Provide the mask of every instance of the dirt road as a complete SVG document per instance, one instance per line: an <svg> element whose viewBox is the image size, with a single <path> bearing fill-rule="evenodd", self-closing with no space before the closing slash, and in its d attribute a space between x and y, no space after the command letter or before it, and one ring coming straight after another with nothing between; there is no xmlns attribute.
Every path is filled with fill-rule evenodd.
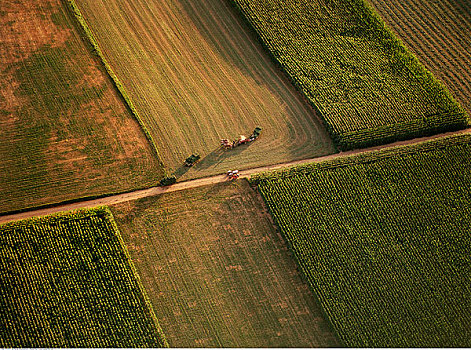
<svg viewBox="0 0 471 350"><path fill-rule="evenodd" d="M67 211L82 208L88 208L106 205L110 205L165 193L177 191L228 181L230 181L225 174L177 183L171 186L165 187L155 187L106 197L92 200L88 200L46 208L28 211L20 213L0 216L0 223L29 218L35 216L42 216L63 211ZM320 162L346 156L383 149L404 145L409 145L446 136L471 133L471 128L468 129L404 141L397 142L385 145L339 153L321 157L301 160L287 163L278 164L270 166L255 168L240 171L240 178L247 178L254 174L262 172L305 163Z"/></svg>

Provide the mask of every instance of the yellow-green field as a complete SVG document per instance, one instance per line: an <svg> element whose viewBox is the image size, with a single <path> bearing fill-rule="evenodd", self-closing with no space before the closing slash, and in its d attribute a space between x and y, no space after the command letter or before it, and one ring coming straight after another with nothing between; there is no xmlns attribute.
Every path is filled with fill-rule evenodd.
<svg viewBox="0 0 471 350"><path fill-rule="evenodd" d="M245 180L235 183L226 183L171 193L113 206L112 210L124 240L164 332L171 347L318 347L339 346L312 293L300 277L294 261L281 237L276 231L259 195Z"/></svg>
<svg viewBox="0 0 471 350"><path fill-rule="evenodd" d="M92 53L92 48L84 38L65 4L59 0L31 0L24 2L4 1L0 3L0 212L10 211L83 197L123 191L156 184L162 176L162 171L156 156L137 122L127 109L105 72L100 61Z"/></svg>
<svg viewBox="0 0 471 350"><path fill-rule="evenodd" d="M124 86L157 144L164 164L182 178L199 177L222 172L231 168L247 168L318 156L334 152L334 148L323 126L311 108L273 63L235 9L227 1L189 0L131 0L75 0L77 5L92 31L110 65ZM235 139L241 134L248 136L258 124L263 128L261 139L252 144L226 152L221 151L219 144L221 138ZM203 160L188 172L182 166L183 160L193 152L199 152Z"/></svg>

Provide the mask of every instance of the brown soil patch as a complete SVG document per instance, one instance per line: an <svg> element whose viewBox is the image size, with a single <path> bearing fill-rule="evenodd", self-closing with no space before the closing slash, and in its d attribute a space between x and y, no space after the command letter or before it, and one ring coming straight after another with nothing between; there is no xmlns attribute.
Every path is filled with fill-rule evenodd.
<svg viewBox="0 0 471 350"><path fill-rule="evenodd" d="M179 347L325 347L339 345L314 298L297 271L296 266L283 241L269 220L259 214L267 211L259 195L245 181L231 184L220 184L165 195L113 207L113 212L129 251L139 273L170 346Z"/></svg>
<svg viewBox="0 0 471 350"><path fill-rule="evenodd" d="M127 190L154 185L162 175L162 170L154 153L142 130L118 94L98 57L92 54L90 45L64 2L60 0L45 0L17 1L8 0L0 2L0 138L0 193L0 212L72 199L84 196Z"/></svg>
<svg viewBox="0 0 471 350"><path fill-rule="evenodd" d="M70 36L70 30L65 28L61 28L54 24L50 15L58 12L59 8L57 1L53 0L29 0L25 1L11 0L2 0L0 4L0 67L6 67L10 64L19 62L27 58L34 52L44 45L49 45L53 47L63 46Z"/></svg>

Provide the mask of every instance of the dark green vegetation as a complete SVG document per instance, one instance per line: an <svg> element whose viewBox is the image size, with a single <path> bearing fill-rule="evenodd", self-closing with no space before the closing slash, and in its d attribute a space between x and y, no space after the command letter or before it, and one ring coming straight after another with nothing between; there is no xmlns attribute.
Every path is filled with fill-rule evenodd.
<svg viewBox="0 0 471 350"><path fill-rule="evenodd" d="M438 1L420 0L369 0L381 16L425 66L438 78L445 83L452 94L466 110L469 116L471 113L471 71L469 67L471 60L471 2L467 0L442 0Z"/></svg>
<svg viewBox="0 0 471 350"><path fill-rule="evenodd" d="M92 49L67 5L59 0L33 0L26 2L1 2L0 11L0 213L84 197L125 191L155 185L163 175L157 156L134 118L117 92L98 58L92 54Z"/></svg>
<svg viewBox="0 0 471 350"><path fill-rule="evenodd" d="M111 214L107 209L97 209L62 214L10 223L0 226L0 302L2 313L0 320L0 347L58 347L62 348L85 347L158 347L166 343L151 307L145 297Z"/></svg>
<svg viewBox="0 0 471 350"><path fill-rule="evenodd" d="M344 150L378 144L462 128L468 124L465 112L454 100L442 84L433 77L385 26L382 21L363 0L263 0L254 2L250 0L233 0L245 15L273 56L322 116L332 137L340 149Z"/></svg>
<svg viewBox="0 0 471 350"><path fill-rule="evenodd" d="M360 347L471 347L471 258L471 222L471 135L464 135L431 142L306 166L258 176L254 179L306 277L339 336L347 346Z"/></svg>
<svg viewBox="0 0 471 350"><path fill-rule="evenodd" d="M307 284L302 280L290 253L282 239L276 231L258 193L250 188L245 179L238 182L218 184L165 194L116 205L112 209L127 246L171 347L326 347L339 345Z"/></svg>

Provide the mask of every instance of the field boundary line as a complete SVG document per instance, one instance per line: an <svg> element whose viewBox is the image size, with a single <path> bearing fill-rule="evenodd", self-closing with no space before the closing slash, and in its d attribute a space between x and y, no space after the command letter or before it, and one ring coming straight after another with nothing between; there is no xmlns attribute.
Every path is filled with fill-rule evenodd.
<svg viewBox="0 0 471 350"><path fill-rule="evenodd" d="M140 291L143 298L151 319L153 322L157 330L157 337L160 343L159 345L163 348L168 348L170 347L163 330L156 315L152 304L147 293L145 288L142 283L140 276L134 263L132 259L128 249L123 239L117 223L112 212L109 207L105 206L103 208L105 214L109 217L111 225L118 240L120 246L125 255L128 264Z"/></svg>
<svg viewBox="0 0 471 350"><path fill-rule="evenodd" d="M138 122L146 137L151 144L152 148L156 155L159 163L162 167L165 175L167 170L161 159L159 151L153 138L143 121L123 85L109 64L99 46L94 34L88 25L79 8L74 0L65 0L74 17L76 18L86 37L96 52L111 80L134 117Z"/></svg>
<svg viewBox="0 0 471 350"><path fill-rule="evenodd" d="M426 121L415 114L414 118L405 122L391 123L384 123L378 118L378 124L373 127L365 126L351 130L342 126L338 122L327 115L329 102L313 98L312 93L321 86L310 88L303 82L298 66L294 67L278 49L284 45L281 41L277 43L263 25L261 17L257 17L256 10L252 11L257 5L249 5L249 2L242 0L231 0L232 5L237 9L263 46L270 54L276 65L287 75L294 86L306 98L323 122L336 148L340 150L347 151L365 147L373 147L380 144L384 146L398 139L407 140L454 131L463 130L471 126L471 117L455 98L445 84L433 74L405 44L401 37L396 34L371 4L366 0L355 0L350 2L356 16L366 20L368 28L375 34L374 41L382 47L395 50L391 57L397 59L407 70L410 76L417 81L426 93L425 98L434 100L434 103L447 107L447 112L441 112L437 114L438 118ZM425 119L431 116L426 114ZM312 79L307 79L312 83ZM336 112L335 108L331 111Z"/></svg>
<svg viewBox="0 0 471 350"><path fill-rule="evenodd" d="M219 175L211 176L177 183L173 185L164 187L154 187L88 200L84 200L71 203L59 203L56 205L45 208L33 209L17 213L0 215L0 224L32 217L37 216L42 216L60 212L73 210L83 208L92 208L100 206L107 206L125 202L158 195L166 193L184 190L197 187L231 181L224 173ZM305 159L268 166L242 170L240 172L240 178L247 179L253 175L258 173L281 169L308 163L316 163L359 154L366 153L403 146L416 144L431 140L450 136L471 134L471 128L455 131L424 137L377 146L338 153L315 158Z"/></svg>

